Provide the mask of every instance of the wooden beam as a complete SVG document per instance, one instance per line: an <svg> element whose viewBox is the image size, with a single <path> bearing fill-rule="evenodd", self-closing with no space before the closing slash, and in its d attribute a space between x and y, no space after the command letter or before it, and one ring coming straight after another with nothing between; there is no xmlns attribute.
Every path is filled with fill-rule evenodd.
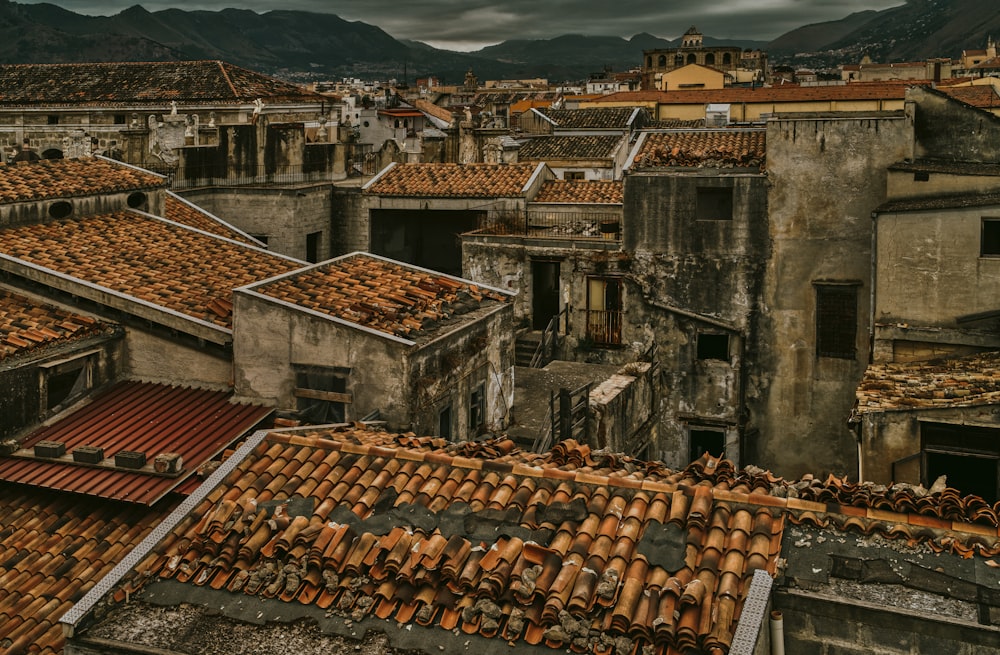
<svg viewBox="0 0 1000 655"><path fill-rule="evenodd" d="M327 401L345 403L353 403L353 398L352 394L329 391L322 391L299 388L295 388L293 392L294 396L304 398Z"/></svg>

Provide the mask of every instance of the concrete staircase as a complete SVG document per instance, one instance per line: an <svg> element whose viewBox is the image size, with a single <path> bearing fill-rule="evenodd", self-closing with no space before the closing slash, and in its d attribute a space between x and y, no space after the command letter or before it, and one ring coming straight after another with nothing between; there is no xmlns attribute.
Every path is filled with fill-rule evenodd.
<svg viewBox="0 0 1000 655"><path fill-rule="evenodd" d="M541 342L542 336L542 331L538 330L526 331L518 335L515 344L515 366L522 367L530 367L532 357Z"/></svg>

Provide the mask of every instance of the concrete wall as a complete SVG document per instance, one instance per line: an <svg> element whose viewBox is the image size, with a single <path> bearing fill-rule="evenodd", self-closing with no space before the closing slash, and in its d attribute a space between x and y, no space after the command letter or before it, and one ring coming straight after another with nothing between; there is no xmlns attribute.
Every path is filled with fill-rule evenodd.
<svg viewBox="0 0 1000 655"><path fill-rule="evenodd" d="M889 170L887 182L888 186L887 199L915 198L948 195L996 193L1000 187L1000 177L993 175L978 175L941 172L928 172L926 180L916 180L913 170Z"/></svg>
<svg viewBox="0 0 1000 655"><path fill-rule="evenodd" d="M126 352L124 371L125 376L158 383L226 388L232 385L233 368L231 355L221 347L213 344L195 345L192 341L167 338L154 332L127 325L126 330Z"/></svg>
<svg viewBox="0 0 1000 655"><path fill-rule="evenodd" d="M591 416L595 424L591 432L596 447L630 454L640 452L646 444L656 442L655 430L659 399L659 366L645 362L637 362L624 366L621 371L591 390L589 399Z"/></svg>
<svg viewBox="0 0 1000 655"><path fill-rule="evenodd" d="M346 369L346 392L352 395L353 402L346 405L346 421L358 420L378 409L390 429L437 431L437 410L452 401L458 439L466 435L466 422L457 420L468 415L468 394L477 383L484 382L488 391L487 417L492 425L502 426L513 396L513 309L508 305L495 312L468 315L469 325L424 345L412 345L279 304L250 293L234 293L234 335L235 385L237 397L276 404L280 411L295 411L295 365Z"/></svg>
<svg viewBox="0 0 1000 655"><path fill-rule="evenodd" d="M907 90L907 113L912 116L914 127L913 157L972 162L995 163L1000 159L1000 118L988 112L971 108L937 91L923 87L914 87Z"/></svg>
<svg viewBox="0 0 1000 655"><path fill-rule="evenodd" d="M956 327L956 316L996 310L1000 305L1000 258L980 256L983 217L1000 217L1000 206L880 214L875 222L877 251L875 290L876 300L875 322L890 324L903 323L937 327Z"/></svg>
<svg viewBox="0 0 1000 655"><path fill-rule="evenodd" d="M868 344L871 285L871 211L886 199L886 167L907 157L910 145L910 122L902 117L860 118L842 117L770 120L767 131L768 205L771 252L765 273L755 363L748 379L747 397L751 421L760 434L749 443L750 460L785 477L798 477L807 472L857 475L856 443L847 423L856 388L870 356ZM857 284L856 359L844 359L816 356L815 283L832 281Z"/></svg>
<svg viewBox="0 0 1000 655"><path fill-rule="evenodd" d="M369 247L369 217L360 188L355 186L334 186L331 201L332 220L331 257L335 257L357 251L367 251Z"/></svg>
<svg viewBox="0 0 1000 655"><path fill-rule="evenodd" d="M289 188L234 187L217 187L180 190L179 195L256 238L266 237L268 250L306 261L307 234L320 232L319 260L328 259L331 255L333 192L329 183Z"/></svg>

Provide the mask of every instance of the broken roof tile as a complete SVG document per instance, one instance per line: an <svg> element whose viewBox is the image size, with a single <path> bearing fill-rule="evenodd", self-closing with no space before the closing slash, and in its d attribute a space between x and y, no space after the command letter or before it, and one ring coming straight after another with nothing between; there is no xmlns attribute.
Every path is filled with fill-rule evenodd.
<svg viewBox="0 0 1000 655"><path fill-rule="evenodd" d="M643 134L641 146L633 159L632 165L640 168L677 167L745 168L764 168L766 155L765 142L765 129L728 129L716 130L651 131Z"/></svg>

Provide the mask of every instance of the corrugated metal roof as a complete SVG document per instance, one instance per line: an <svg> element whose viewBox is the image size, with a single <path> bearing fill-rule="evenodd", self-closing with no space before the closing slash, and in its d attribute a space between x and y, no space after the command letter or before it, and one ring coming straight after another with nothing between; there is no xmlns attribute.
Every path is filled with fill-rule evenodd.
<svg viewBox="0 0 1000 655"><path fill-rule="evenodd" d="M75 448L83 445L103 447L105 458L112 458L121 450L144 452L151 463L156 455L167 452L181 454L185 473L178 477L162 477L139 471L135 472L24 458L0 458L0 479L8 481L137 503L152 504L182 483L202 464L220 452L270 414L271 408L230 402L231 393L142 382L127 381L118 384L95 397L92 401L66 417L31 434L21 445L28 450L41 440L64 442L67 455Z"/></svg>

